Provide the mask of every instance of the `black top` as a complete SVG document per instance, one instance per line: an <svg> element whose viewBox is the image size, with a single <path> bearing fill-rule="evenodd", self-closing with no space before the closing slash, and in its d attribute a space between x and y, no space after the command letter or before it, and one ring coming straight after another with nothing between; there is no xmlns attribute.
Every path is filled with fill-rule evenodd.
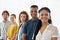
<svg viewBox="0 0 60 40"><path fill-rule="evenodd" d="M42 23L40 19L39 21L36 28L35 29L34 33L33 34L32 40L35 40L36 39L36 35L37 35L42 25Z"/></svg>

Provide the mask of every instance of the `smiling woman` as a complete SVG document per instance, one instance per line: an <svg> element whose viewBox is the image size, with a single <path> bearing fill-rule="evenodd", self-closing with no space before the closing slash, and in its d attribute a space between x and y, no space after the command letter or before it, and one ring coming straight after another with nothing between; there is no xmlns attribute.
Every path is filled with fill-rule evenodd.
<svg viewBox="0 0 60 40"><path fill-rule="evenodd" d="M52 12L51 17L53 25L57 26L59 33L60 35L60 20L59 15L60 17L60 10L59 12L60 8L60 5L59 7L60 3L60 0L56 1L58 0L28 0L30 1L26 0L0 0L0 23L3 19L1 13L3 12L1 11L8 10L11 15L12 13L16 14L17 17L16 18L17 24L18 22L18 18L19 12L23 11L27 11L29 16L30 16L31 19L30 12L29 13L30 9L30 6L34 4L37 5L38 5L39 8L44 7L49 7L51 10L51 14ZM0 38L1 38L1 37L0 36Z"/></svg>
<svg viewBox="0 0 60 40"><path fill-rule="evenodd" d="M42 7L39 11L39 15L40 13L39 18L42 22L41 30L40 28L39 31L36 37L36 40L57 40L58 38L58 31L56 27L52 25L51 20L51 14L50 16L51 12L50 9L46 7Z"/></svg>

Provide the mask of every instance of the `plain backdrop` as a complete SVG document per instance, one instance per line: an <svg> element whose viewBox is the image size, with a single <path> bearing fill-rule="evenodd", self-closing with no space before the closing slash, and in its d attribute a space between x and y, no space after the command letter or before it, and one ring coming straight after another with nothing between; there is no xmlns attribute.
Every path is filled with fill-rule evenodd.
<svg viewBox="0 0 60 40"><path fill-rule="evenodd" d="M23 11L27 11L28 15L29 13L29 15L31 19L30 12L30 6L33 5L38 5L39 9L42 7L46 7L50 8L51 12L52 19L53 25L54 25L58 28L59 32L60 35L60 0L0 0L0 23L3 19L2 20L2 15L1 15L3 11L4 10L8 10L10 14L16 14L17 18L16 19L17 24L18 22L18 17L20 12Z"/></svg>

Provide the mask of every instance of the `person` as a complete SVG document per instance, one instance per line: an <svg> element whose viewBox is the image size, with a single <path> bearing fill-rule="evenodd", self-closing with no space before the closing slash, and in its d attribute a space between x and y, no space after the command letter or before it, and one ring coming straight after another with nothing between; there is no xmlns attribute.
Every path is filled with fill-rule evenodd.
<svg viewBox="0 0 60 40"><path fill-rule="evenodd" d="M7 29L10 24L10 21L8 20L9 14L10 13L6 10L5 9L2 13L3 20L4 21L0 22L0 29L1 27L0 32L0 40L6 40L6 35Z"/></svg>
<svg viewBox="0 0 60 40"><path fill-rule="evenodd" d="M9 40L16 40L15 37L16 39L16 35L18 31L18 26L16 22L16 15L15 14L11 14L10 21L11 21L11 25L9 25L6 35L7 35L6 39Z"/></svg>
<svg viewBox="0 0 60 40"><path fill-rule="evenodd" d="M37 18L37 14L38 6L36 5L32 5L31 8L31 13L32 19L31 19L25 23L23 32L22 37L23 40L32 40L32 39L34 32L35 28L36 28L39 21L38 16Z"/></svg>
<svg viewBox="0 0 60 40"><path fill-rule="evenodd" d="M39 11L39 19L42 21L42 25L38 32L36 36L36 40L57 40L58 36L58 31L57 27L55 27L52 23L51 16L50 12L51 13L50 9L47 7L42 7Z"/></svg>
<svg viewBox="0 0 60 40"><path fill-rule="evenodd" d="M22 37L24 25L29 19L29 17L26 11L22 11L19 15L19 27L18 31L19 29L18 33L17 40L22 40Z"/></svg>

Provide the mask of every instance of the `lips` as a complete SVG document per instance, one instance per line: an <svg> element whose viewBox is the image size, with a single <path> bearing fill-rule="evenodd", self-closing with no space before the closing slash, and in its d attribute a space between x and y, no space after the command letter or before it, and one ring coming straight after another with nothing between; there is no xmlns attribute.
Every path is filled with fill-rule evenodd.
<svg viewBox="0 0 60 40"><path fill-rule="evenodd" d="M49 20L46 18L41 18L41 20L45 21Z"/></svg>

